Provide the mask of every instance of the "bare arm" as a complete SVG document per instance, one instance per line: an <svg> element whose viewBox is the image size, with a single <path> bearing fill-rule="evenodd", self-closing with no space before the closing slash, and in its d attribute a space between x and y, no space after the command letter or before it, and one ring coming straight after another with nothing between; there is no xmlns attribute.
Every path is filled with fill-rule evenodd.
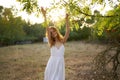
<svg viewBox="0 0 120 80"><path fill-rule="evenodd" d="M46 10L42 7L41 6L41 11L44 18L44 22L46 27L48 27L46 16Z"/></svg>
<svg viewBox="0 0 120 80"><path fill-rule="evenodd" d="M66 19L65 17L66 23L66 31L65 35L63 39L63 43L65 43L67 40L69 36L70 30L69 20L69 16L70 15L66 14Z"/></svg>
<svg viewBox="0 0 120 80"><path fill-rule="evenodd" d="M43 15L44 19L44 22L46 27L46 31L48 38L49 43L51 39L50 35L51 37L50 29L48 27L46 16L46 10L42 7L41 6L41 11Z"/></svg>

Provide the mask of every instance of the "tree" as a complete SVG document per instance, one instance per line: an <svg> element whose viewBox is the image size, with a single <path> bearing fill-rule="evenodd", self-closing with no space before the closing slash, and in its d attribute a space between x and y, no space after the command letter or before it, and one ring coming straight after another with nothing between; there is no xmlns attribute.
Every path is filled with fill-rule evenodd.
<svg viewBox="0 0 120 80"><path fill-rule="evenodd" d="M23 38L25 35L25 34L22 28L22 21L21 17L14 17L12 13L10 8L2 8L1 13L1 14L0 18L1 16L0 21L0 44L3 45L14 44L14 42L18 40L23 39Z"/></svg>

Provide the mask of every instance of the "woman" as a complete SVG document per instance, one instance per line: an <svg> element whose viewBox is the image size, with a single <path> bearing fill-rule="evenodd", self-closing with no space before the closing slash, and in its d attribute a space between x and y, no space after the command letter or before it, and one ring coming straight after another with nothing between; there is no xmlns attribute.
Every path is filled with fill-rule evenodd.
<svg viewBox="0 0 120 80"><path fill-rule="evenodd" d="M66 23L66 32L64 37L62 37L62 36L59 32L55 27L47 27L46 30L47 35L48 39L50 45L51 55L48 61L45 71L44 80L65 80L65 71L64 56L64 52L65 48L64 50L64 45L67 40L69 36L70 31L69 24L68 14L66 14L66 19L65 17ZM46 12L42 7L41 10L46 21Z"/></svg>

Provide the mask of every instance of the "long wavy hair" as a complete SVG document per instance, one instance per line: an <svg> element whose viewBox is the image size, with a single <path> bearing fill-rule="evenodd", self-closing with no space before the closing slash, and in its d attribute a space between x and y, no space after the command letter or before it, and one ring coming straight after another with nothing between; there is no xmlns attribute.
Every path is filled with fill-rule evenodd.
<svg viewBox="0 0 120 80"><path fill-rule="evenodd" d="M55 31L56 31L57 35L58 36L56 36L59 41L61 42L63 40L63 36L62 36L57 28L53 26L48 27L52 29ZM51 36L51 40L49 42L50 47L54 46L55 44L55 39L51 34L50 38ZM48 32L46 32L46 37L48 37Z"/></svg>

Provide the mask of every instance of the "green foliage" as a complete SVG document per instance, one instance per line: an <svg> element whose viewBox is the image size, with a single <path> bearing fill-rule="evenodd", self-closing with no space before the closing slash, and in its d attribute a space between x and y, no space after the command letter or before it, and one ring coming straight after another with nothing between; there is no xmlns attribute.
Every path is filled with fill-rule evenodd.
<svg viewBox="0 0 120 80"><path fill-rule="evenodd" d="M89 14L91 14L91 10L90 10L89 6L85 6L82 10L82 12Z"/></svg>
<svg viewBox="0 0 120 80"><path fill-rule="evenodd" d="M14 18L12 14L11 9L7 8L5 8L3 14L1 11L2 15L1 13L0 26L0 44L12 44L17 40L22 39L25 34L22 28L21 23L21 18L19 17Z"/></svg>
<svg viewBox="0 0 120 80"><path fill-rule="evenodd" d="M36 40L42 41L42 40L45 35L45 28L40 24L38 24L30 25L27 24L23 26L23 29L26 34L26 37L34 37L32 38L34 39L30 38L32 39L29 39L33 41ZM24 39L27 40L27 38Z"/></svg>
<svg viewBox="0 0 120 80"><path fill-rule="evenodd" d="M3 6L0 6L0 14L2 12L3 8Z"/></svg>
<svg viewBox="0 0 120 80"><path fill-rule="evenodd" d="M81 28L76 29L76 27L74 27L75 25L73 26L72 27L72 31L70 33L68 41L69 39L69 41L74 40L80 40L89 39L89 38L91 34L91 28L89 27L83 27L81 30ZM62 34L63 36L65 33L65 26L62 26L60 30L60 31ZM77 25L78 26L80 27L80 25Z"/></svg>
<svg viewBox="0 0 120 80"><path fill-rule="evenodd" d="M14 17L12 13L10 8L1 8L5 10L1 10L4 12L1 12L0 19L0 45L5 45L14 44L19 41L28 41L26 40L33 41L42 41L42 40L45 35L45 28L40 24L36 24L32 25L28 23L26 23L23 19L22 21L21 17Z"/></svg>
<svg viewBox="0 0 120 80"><path fill-rule="evenodd" d="M22 10L24 10L29 13L36 12L34 11L39 11L37 3L37 0L16 0L23 4L23 6Z"/></svg>
<svg viewBox="0 0 120 80"><path fill-rule="evenodd" d="M83 27L82 29L80 28L77 30L74 28L72 32L70 33L69 40L80 40L89 39L91 31L89 27Z"/></svg>
<svg viewBox="0 0 120 80"><path fill-rule="evenodd" d="M115 4L115 7L114 4L113 0L109 0L108 3L113 9L114 7L114 9L110 11L106 14L104 16L100 14L100 11L95 10L93 16L90 8L90 5L99 4L103 5L103 9L106 5L106 4L104 0L92 0L89 5L86 0L72 0L64 1L66 0L61 0L57 3L53 3L52 2L53 6L50 6L52 7L47 10L50 11L52 9L61 8L65 8L66 12L70 14L70 18L71 22L70 23L71 25L72 35L76 35L76 33L74 33L74 30L78 30L78 31L80 30L81 31L80 27L81 25L84 26L83 23L90 25L94 23L95 24L92 29L92 38L96 39L100 39L102 40L104 38L110 38L109 36L113 37L112 36L111 33L114 34L112 33L114 32L110 32L115 30L114 35L117 37L119 37L120 31L115 29L119 29L120 23L119 24L120 20L120 15L119 17L120 9L120 5ZM35 8L37 9L38 8L37 1L35 0L36 1L30 0L16 0L22 3L24 5L23 10L26 10L28 12L35 12ZM33 29L32 31L31 28L30 29L31 31L29 31L34 33L29 35L33 35L35 33ZM73 21L79 21L79 23L73 23ZM107 32L108 30L109 32L109 33Z"/></svg>
<svg viewBox="0 0 120 80"><path fill-rule="evenodd" d="M92 4L96 3L96 2L101 4L105 1L103 0L92 0Z"/></svg>
<svg viewBox="0 0 120 80"><path fill-rule="evenodd" d="M119 30L120 26L120 16L115 16L113 17L106 17L108 18L104 17L100 18L96 18L97 21L95 25L94 26L94 33L96 34L97 38L98 38L102 37L102 39L104 35L104 38L109 39L107 40L111 39L115 40L116 38L118 41L118 37L120 37L119 33L120 35L120 28ZM108 12L107 15L118 15L119 12L120 14L120 7L119 6L115 8L115 9Z"/></svg>

